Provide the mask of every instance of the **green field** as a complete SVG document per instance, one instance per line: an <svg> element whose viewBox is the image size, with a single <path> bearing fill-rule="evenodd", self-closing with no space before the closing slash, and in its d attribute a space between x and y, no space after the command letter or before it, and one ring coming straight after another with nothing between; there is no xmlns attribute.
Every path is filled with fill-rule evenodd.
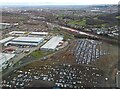
<svg viewBox="0 0 120 89"><path fill-rule="evenodd" d="M68 24L75 25L86 26L86 20L82 19L84 20L74 20L69 22Z"/></svg>

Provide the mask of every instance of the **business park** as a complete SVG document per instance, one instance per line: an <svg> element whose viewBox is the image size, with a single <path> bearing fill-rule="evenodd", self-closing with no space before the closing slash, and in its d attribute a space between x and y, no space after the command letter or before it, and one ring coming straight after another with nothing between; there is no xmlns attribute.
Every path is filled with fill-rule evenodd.
<svg viewBox="0 0 120 89"><path fill-rule="evenodd" d="M46 40L44 39L47 38L47 41L41 48L41 49L50 50L55 50L58 45L60 45L60 41L61 43L63 39L63 36L49 36L49 38L46 37L48 36L48 32L29 32L25 31L27 32L23 31L13 31L9 33L10 36L1 40L0 39L0 44L2 44L4 46L12 46L10 45L19 46L37 46Z"/></svg>
<svg viewBox="0 0 120 89"><path fill-rule="evenodd" d="M53 51L58 50L61 45L62 47L63 42L62 39L63 41L63 36L59 35L49 35L49 33L47 32L35 32L19 31L13 31L8 33L9 36L5 38L0 40L0 44L2 45L3 49L2 48L2 53L0 53L0 67L2 72L2 68L4 69L8 67L10 67L14 65L13 62L16 61L16 62L20 60L21 56L23 56L23 57L30 54L31 53L36 50L43 51Z"/></svg>
<svg viewBox="0 0 120 89"><path fill-rule="evenodd" d="M28 52L31 51L31 52L35 50L33 49L37 49L35 47L39 46L43 41L44 43L44 36L42 36L45 34L46 36L47 32L44 32L45 33L43 34L42 35L41 37L41 34L38 36L38 35L39 34L39 32L30 32L22 31L13 31L8 34L9 36L5 38L0 40L0 44L2 45L2 52L0 54L0 70L1 72L3 68L4 69L8 67L11 67L12 66L14 61L18 62L17 61L17 60L19 61L22 55L23 57L28 54L22 54L25 53L27 50ZM35 36L31 36L33 37L29 36L30 34L32 35L31 33L33 33L35 34L33 35ZM37 35L35 33L37 33L38 33ZM44 33L42 32L40 32L41 33ZM27 47L29 48L26 48Z"/></svg>
<svg viewBox="0 0 120 89"><path fill-rule="evenodd" d="M1 40L0 41L1 44L5 46L13 45L17 46L15 45L20 46L37 46L42 42L44 41L44 37L48 35L48 32L34 32L20 31L13 31L9 33L10 36Z"/></svg>

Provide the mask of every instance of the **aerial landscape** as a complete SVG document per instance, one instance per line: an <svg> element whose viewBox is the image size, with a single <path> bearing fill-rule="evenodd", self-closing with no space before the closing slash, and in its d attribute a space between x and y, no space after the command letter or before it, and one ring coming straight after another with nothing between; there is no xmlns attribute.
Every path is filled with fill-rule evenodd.
<svg viewBox="0 0 120 89"><path fill-rule="evenodd" d="M119 20L120 22L119 6L116 2L116 4L112 3L104 4L99 3L95 4L72 4L68 3L68 4L48 4L43 5L35 4L24 4L22 3L13 5L10 2L6 4L3 0L3 6L0 6L1 19L0 26L0 71L0 87L3 89L24 89L28 88L33 89L46 89L44 88L53 89L83 89L90 88L95 89L100 88L120 88L120 67L119 62L120 64L119 53L120 41L119 34Z"/></svg>

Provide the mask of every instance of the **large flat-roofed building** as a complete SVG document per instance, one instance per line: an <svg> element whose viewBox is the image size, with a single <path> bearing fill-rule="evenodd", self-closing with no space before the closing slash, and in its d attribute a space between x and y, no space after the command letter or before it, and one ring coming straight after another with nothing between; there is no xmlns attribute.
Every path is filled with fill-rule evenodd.
<svg viewBox="0 0 120 89"><path fill-rule="evenodd" d="M59 41L60 43L63 39L63 36L55 36L52 38L45 44L41 47L41 50L55 50L56 48L59 44Z"/></svg>
<svg viewBox="0 0 120 89"><path fill-rule="evenodd" d="M11 26L11 24L7 23L0 23L0 29L10 28Z"/></svg>
<svg viewBox="0 0 120 89"><path fill-rule="evenodd" d="M0 29L4 29L8 28L6 29L13 27L13 26L17 26L19 24L17 23L12 24L14 23L0 23Z"/></svg>
<svg viewBox="0 0 120 89"><path fill-rule="evenodd" d="M9 26L11 24L7 23L0 23L0 25L8 25Z"/></svg>
<svg viewBox="0 0 120 89"><path fill-rule="evenodd" d="M16 38L11 41L5 44L7 45L5 46L10 45L22 45L35 46L39 45L44 39L45 38L39 37L19 37L17 38Z"/></svg>
<svg viewBox="0 0 120 89"><path fill-rule="evenodd" d="M9 41L10 41L16 37L7 37L7 38L0 40L0 44L3 44Z"/></svg>
<svg viewBox="0 0 120 89"><path fill-rule="evenodd" d="M6 62L15 57L15 54L2 53L0 53L0 71L2 71L2 67L4 67L8 64Z"/></svg>
<svg viewBox="0 0 120 89"><path fill-rule="evenodd" d="M8 34L10 35L16 35L17 36L22 35L26 33L25 31L13 31Z"/></svg>
<svg viewBox="0 0 120 89"><path fill-rule="evenodd" d="M31 32L30 35L35 35L40 36L44 36L48 35L48 32Z"/></svg>

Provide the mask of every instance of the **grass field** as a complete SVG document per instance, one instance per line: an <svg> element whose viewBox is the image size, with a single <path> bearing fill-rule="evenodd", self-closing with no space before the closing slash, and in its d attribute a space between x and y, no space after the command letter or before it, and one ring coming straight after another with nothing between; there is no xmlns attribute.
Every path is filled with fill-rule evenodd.
<svg viewBox="0 0 120 89"><path fill-rule="evenodd" d="M68 24L75 25L86 26L86 20L82 19L83 20L74 20L69 22Z"/></svg>

